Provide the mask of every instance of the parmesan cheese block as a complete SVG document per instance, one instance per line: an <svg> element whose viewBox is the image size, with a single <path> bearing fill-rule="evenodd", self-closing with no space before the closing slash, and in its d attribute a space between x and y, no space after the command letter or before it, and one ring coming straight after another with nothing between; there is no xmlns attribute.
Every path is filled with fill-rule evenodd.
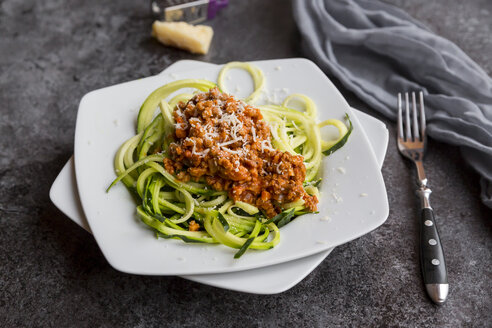
<svg viewBox="0 0 492 328"><path fill-rule="evenodd" d="M186 50L192 53L205 54L208 52L213 35L213 30L211 27L203 25L198 25L194 26L184 22L168 22L154 21L152 28L152 35L158 39L161 43Z"/></svg>

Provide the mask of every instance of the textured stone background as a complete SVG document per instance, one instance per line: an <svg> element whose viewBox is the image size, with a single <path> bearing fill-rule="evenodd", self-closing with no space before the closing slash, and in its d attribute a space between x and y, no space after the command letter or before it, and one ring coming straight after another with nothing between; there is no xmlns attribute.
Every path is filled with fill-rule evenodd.
<svg viewBox="0 0 492 328"><path fill-rule="evenodd" d="M178 59L194 59L219 63L235 60L254 60L300 56L299 39L292 17L289 2L279 0L231 1L231 6L210 23L216 30L211 52L205 56L196 56L161 46L149 36L152 19L148 15L148 1L53 0L3 1L0 5L0 326L10 327L75 326L89 327L208 326L220 327L241 326L444 326L448 327L469 326L492 326L492 212L479 202L478 176L464 165L456 148L430 140L426 168L434 193L432 198L447 259L451 289L448 303L440 308L433 306L426 297L420 278L417 251L416 201L413 194L412 176L397 152L392 137L383 170L391 209L389 218L381 228L350 243L339 247L311 274L293 289L279 295L259 296L227 291L194 283L175 277L143 277L119 273L109 266L91 236L71 222L50 203L48 192L53 180L73 152L73 135L79 99L90 90L157 73ZM491 75L492 68L492 2L488 0L461 1L457 0L413 1L391 0L428 25L433 31L456 42ZM350 104L370 113L368 108L347 91L341 89ZM394 136L392 123L384 120Z"/></svg>

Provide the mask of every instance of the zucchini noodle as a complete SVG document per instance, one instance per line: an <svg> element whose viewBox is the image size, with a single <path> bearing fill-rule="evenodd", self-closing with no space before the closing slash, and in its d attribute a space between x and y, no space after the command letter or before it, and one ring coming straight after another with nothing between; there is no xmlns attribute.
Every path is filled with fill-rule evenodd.
<svg viewBox="0 0 492 328"><path fill-rule="evenodd" d="M184 88L192 88L202 92L217 87L226 93L225 77L228 70L232 68L244 69L252 76L255 90L243 101L252 105L258 99L265 85L265 77L260 69L250 63L232 62L223 66L218 76L217 85L211 81L194 79L181 80L166 84L152 92L141 106L137 120L136 135L124 142L117 151L114 161L114 166L117 177L108 188L107 192L120 181L128 188L138 202L137 214L143 222L153 229L157 237L169 239L179 239L188 243L219 243L238 250L234 257L239 258L249 249L265 250L275 247L280 241L280 228L298 216L309 212L305 207L303 198L282 205L282 212L272 218L267 218L255 205L230 199L227 192L214 190L203 182L186 182L180 181L164 168L163 162L168 156L168 147L173 140L175 125L173 110L179 102L187 102L194 94L182 93L168 99L171 94ZM308 195L319 197L318 187L321 179L316 180L323 155L328 155L344 145L353 128L348 116L349 128L340 120L332 119L317 123L317 107L312 99L302 94L292 94L286 98L281 105L268 105L258 106L265 121L269 123L273 148L303 157L306 170L304 189ZM340 135L334 140L321 140L321 128L329 125L336 127ZM302 111L294 109L290 106L294 99L300 101L304 107Z"/></svg>
<svg viewBox="0 0 492 328"><path fill-rule="evenodd" d="M228 93L225 88L225 84L224 80L227 72L232 68L237 68L246 70L251 76L253 80L254 84L254 91L246 98L243 100L247 103L253 104L256 101L265 85L265 80L263 72L258 68L250 63L238 62L231 62L223 66L218 76L217 85L222 92Z"/></svg>

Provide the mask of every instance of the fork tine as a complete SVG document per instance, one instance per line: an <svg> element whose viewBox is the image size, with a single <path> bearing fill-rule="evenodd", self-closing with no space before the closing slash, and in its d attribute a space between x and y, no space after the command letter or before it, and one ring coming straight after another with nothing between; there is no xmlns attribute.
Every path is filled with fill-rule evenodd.
<svg viewBox="0 0 492 328"><path fill-rule="evenodd" d="M415 92L412 92L412 117L413 135L414 139L412 140L416 141L420 139L419 132L419 124L417 118L417 110L416 97Z"/></svg>
<svg viewBox="0 0 492 328"><path fill-rule="evenodd" d="M402 104L401 93L398 93L398 116L397 121L398 127L398 137L402 139L404 138L403 133L402 113Z"/></svg>
<svg viewBox="0 0 492 328"><path fill-rule="evenodd" d="M405 100L406 104L405 113L405 120L406 136L405 140L407 141L411 139L413 137L411 136L410 119L409 97L408 93L405 93Z"/></svg>
<svg viewBox="0 0 492 328"><path fill-rule="evenodd" d="M426 123L425 112L423 96L423 92L421 91L419 92L420 104L420 128L422 136L422 139L424 139L425 135Z"/></svg>

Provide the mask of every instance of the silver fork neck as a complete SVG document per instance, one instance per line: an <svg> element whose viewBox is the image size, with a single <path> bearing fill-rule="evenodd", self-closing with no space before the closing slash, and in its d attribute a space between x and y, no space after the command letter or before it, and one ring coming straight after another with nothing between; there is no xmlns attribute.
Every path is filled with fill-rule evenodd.
<svg viewBox="0 0 492 328"><path fill-rule="evenodd" d="M414 162L416 166L418 178L418 183L419 187L427 188L427 180L424 169L422 160L416 160Z"/></svg>
<svg viewBox="0 0 492 328"><path fill-rule="evenodd" d="M416 160L418 161L414 161L414 162L416 166L418 177L418 181L417 181L420 188L417 190L417 194L418 194L421 201L422 208L431 208L430 203L430 194L432 193L431 189L427 187L427 180L423 166L423 164L422 160Z"/></svg>
<svg viewBox="0 0 492 328"><path fill-rule="evenodd" d="M417 194L418 194L421 201L421 207L423 208L427 208L432 209L431 205L430 204L430 195L432 192L429 188L425 187L421 187L421 188L417 190Z"/></svg>

